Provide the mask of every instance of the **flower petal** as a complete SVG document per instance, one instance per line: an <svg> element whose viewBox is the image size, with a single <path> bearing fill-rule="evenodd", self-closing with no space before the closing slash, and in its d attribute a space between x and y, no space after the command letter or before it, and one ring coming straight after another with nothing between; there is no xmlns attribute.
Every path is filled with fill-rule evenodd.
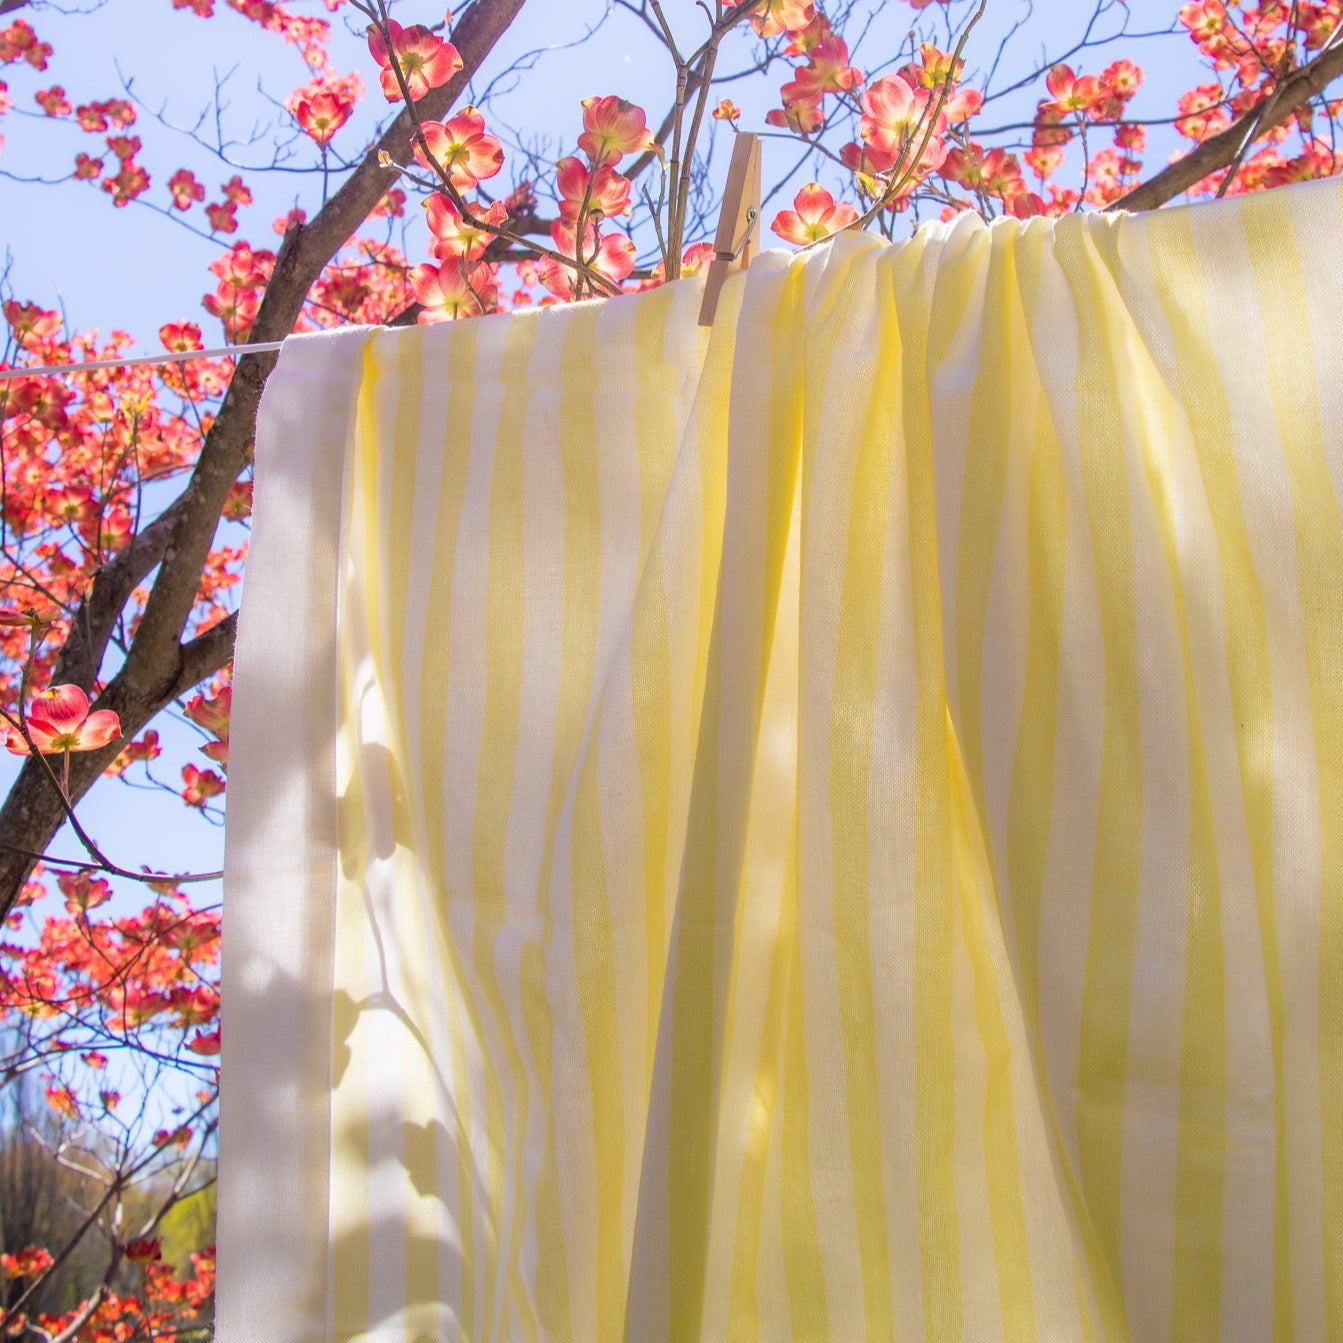
<svg viewBox="0 0 1343 1343"><path fill-rule="evenodd" d="M56 733L76 731L88 715L89 701L84 691L75 685L51 686L33 699L29 707L28 716L31 721L39 721Z"/></svg>
<svg viewBox="0 0 1343 1343"><path fill-rule="evenodd" d="M71 749L78 750L91 750L98 749L117 739L121 733L119 717L115 711L107 710L98 710L88 715L77 734L77 742Z"/></svg>
<svg viewBox="0 0 1343 1343"><path fill-rule="evenodd" d="M67 742L72 739L69 734L62 734L30 718L27 725L30 738L37 750L43 753L57 753L64 750ZM22 736L16 732L13 736L22 743ZM24 753L28 750L25 746Z"/></svg>
<svg viewBox="0 0 1343 1343"><path fill-rule="evenodd" d="M794 206L797 213L803 220L810 224L825 222L826 213L834 208L834 199L830 192L816 182L809 182L801 187L795 195Z"/></svg>
<svg viewBox="0 0 1343 1343"><path fill-rule="evenodd" d="M369 24L367 32L368 44L370 52L374 60L379 66L386 67L389 63L389 56L387 47L382 35L375 25ZM394 38L399 26L392 20L389 25L393 32Z"/></svg>

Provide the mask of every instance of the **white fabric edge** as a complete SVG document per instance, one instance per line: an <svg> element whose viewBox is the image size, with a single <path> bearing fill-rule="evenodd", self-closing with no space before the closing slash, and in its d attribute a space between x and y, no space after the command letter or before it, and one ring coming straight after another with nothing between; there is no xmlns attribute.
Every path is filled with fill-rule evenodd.
<svg viewBox="0 0 1343 1343"><path fill-rule="evenodd" d="M216 1246L216 1343L304 1343L329 1337L327 1304L331 953L337 850L334 725L338 722L336 639L338 559L343 522L343 483L355 421L353 410L368 328L348 328L287 339L258 409L253 519L234 663L221 955L221 1081Z"/></svg>

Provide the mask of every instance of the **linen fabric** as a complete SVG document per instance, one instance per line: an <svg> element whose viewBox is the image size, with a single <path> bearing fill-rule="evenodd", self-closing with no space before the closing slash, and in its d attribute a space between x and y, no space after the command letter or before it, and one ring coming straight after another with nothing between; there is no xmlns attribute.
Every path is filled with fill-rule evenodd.
<svg viewBox="0 0 1343 1343"><path fill-rule="evenodd" d="M796 256L767 253L725 288L712 332L697 329L698 280L607 301L407 331L350 330L288 340L261 406L254 527L236 664L227 856L219 1216L218 1343L398 1340L1314 1339L1343 1337L1343 312L1343 190L1335 180L1147 215L929 224L900 245L852 234Z"/></svg>

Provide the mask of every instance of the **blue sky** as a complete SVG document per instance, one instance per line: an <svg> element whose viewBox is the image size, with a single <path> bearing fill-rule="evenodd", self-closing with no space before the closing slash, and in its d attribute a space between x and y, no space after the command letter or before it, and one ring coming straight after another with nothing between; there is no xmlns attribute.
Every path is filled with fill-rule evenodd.
<svg viewBox="0 0 1343 1343"><path fill-rule="evenodd" d="M313 148L293 131L281 100L307 77L298 52L227 10L206 22L161 0L84 2L87 13L34 12L38 32L57 47L51 68L44 75L19 65L2 69L17 107L1 121L0 169L22 176L53 178L65 174L77 148L94 152L100 141L40 118L31 94L58 79L74 102L129 91L143 105L135 131L146 143L141 158L155 178L148 197L163 206L168 173L177 165L193 168L215 200L220 182L240 169L257 196L238 233L260 247L276 243L269 222L297 202L312 210L320 193ZM40 186L0 179L5 224L0 240L13 258L9 282L15 293L46 303L62 302L76 327L126 328L149 350L163 320L189 318L211 325L198 305L213 281L204 270L220 243L195 236L138 203L119 211L88 181ZM534 50L534 62L499 81L497 112L543 152L568 153L580 128L577 101L590 92L615 92L646 105L653 122L671 93L671 68L632 16L617 10L602 23L605 0L531 0L490 61L489 78ZM994 86L1002 87L1064 50L1080 36L1092 5L1074 0L992 0L969 49L971 68L987 68L1004 34L1029 11L1031 16L1006 52ZM1183 34L1098 51L1078 63L1094 71L1121 53L1146 65L1149 79L1138 101L1155 115L1169 115L1176 79L1193 73L1192 46ZM853 59L865 70L876 70L918 15L903 4L890 3ZM358 70L377 91L363 37L347 33L338 14L332 62L340 70ZM776 102L774 80L729 90L746 111L743 127L759 127L765 111ZM1131 0L1130 27L1150 30L1169 24L1177 7L1168 0ZM352 149L387 104L371 96L335 144ZM679 33L696 40L703 20L691 0L669 0L666 9ZM766 184L791 167L797 154L780 139L765 142ZM393 10L407 22L440 18L441 5L401 0ZM197 124L206 139L221 128L232 162L226 165L188 134ZM270 163L277 129L284 159L278 172L246 171ZM294 0L294 10L325 15L321 0ZM1007 102L1014 114L1031 109L1030 94ZM223 111L216 120L212 97L219 81ZM589 26L596 30L582 46L567 46ZM744 41L726 55L744 55Z"/></svg>
<svg viewBox="0 0 1343 1343"><path fill-rule="evenodd" d="M165 205L167 176L179 165L193 169L216 200L221 181L240 170L257 197L234 237L274 247L271 221L298 202L313 211L321 193L314 148L294 131L281 101L308 76L297 52L226 9L208 23L161 0L79 0L67 14L37 9L27 16L57 51L47 73L16 64L2 69L16 108L1 120L0 237L8 266L7 293L63 309L73 329L128 330L140 351L157 351L157 327L166 320L196 320L213 344L221 332L199 303L214 283L205 266L230 241L198 236L142 202L118 210L89 182L38 183L65 174L76 150L97 151L100 141L37 115L33 92L60 81L72 102L128 94L140 104L141 159L154 178L147 199ZM498 116L544 159L570 152L580 126L578 100L589 93L617 93L646 105L654 123L671 90L671 69L635 19L599 0L531 0L489 64ZM222 863L222 830L189 813L172 797L106 783L81 808L89 828L122 863L180 870L212 870ZM990 0L987 17L968 50L970 68L986 69L1014 23L1032 13L1004 54L993 87L1004 87L1067 49L1079 36L1092 6L1072 0ZM1168 116L1177 90L1194 81L1193 47L1183 34L1110 47L1078 58L1077 67L1094 71L1120 54L1138 60L1149 72L1137 109ZM359 70L374 92L336 142L352 151L377 117L386 116L363 39L337 16L332 62L338 70ZM866 71L876 70L918 16L904 5L890 4L852 59ZM780 80L731 86L746 128L760 127ZM1130 27L1147 31L1169 25L1176 7L1167 0L1132 0ZM159 772L174 781L181 758L198 760L194 730L159 723L175 763ZM797 168L796 148L769 138L764 146L766 185ZM667 11L677 32L694 41L703 21L691 0L668 0ZM442 6L400 0L393 12L405 22L438 20ZM1030 113L1038 87L994 106L994 121ZM1159 167L1175 140L1154 134L1148 163ZM423 228L412 205L411 259L419 259ZM325 15L321 0L294 0L294 10ZM746 54L745 39L725 52L723 70ZM226 164L208 145L217 134L225 144ZM0 762L0 787L13 775L8 759ZM952 14L964 14L969 0L956 0ZM1114 31L1119 10L1100 29ZM57 851L75 851L66 836ZM765 214L785 204L791 188Z"/></svg>

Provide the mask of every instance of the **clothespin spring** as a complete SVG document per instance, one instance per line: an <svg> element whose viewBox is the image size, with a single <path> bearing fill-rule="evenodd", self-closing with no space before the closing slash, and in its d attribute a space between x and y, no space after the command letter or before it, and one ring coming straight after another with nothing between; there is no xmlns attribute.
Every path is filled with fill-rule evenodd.
<svg viewBox="0 0 1343 1343"><path fill-rule="evenodd" d="M739 258L749 242L759 220L760 212L756 207L752 206L746 210L747 226L740 240L732 252L715 251L714 255L716 259L730 262L734 262Z"/></svg>

